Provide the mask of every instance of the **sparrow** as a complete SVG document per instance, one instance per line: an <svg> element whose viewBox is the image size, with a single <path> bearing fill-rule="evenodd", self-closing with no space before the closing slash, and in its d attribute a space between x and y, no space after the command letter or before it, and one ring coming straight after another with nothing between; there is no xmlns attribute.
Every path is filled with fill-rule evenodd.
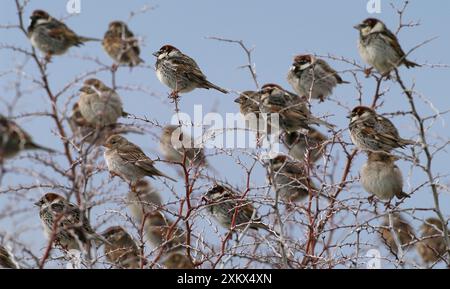
<svg viewBox="0 0 450 289"><path fill-rule="evenodd" d="M105 244L104 250L107 261L115 265L119 268L130 269L136 269L140 268L141 261L139 249L132 237L120 226L115 226L109 228L102 233L103 237L110 243Z"/></svg>
<svg viewBox="0 0 450 289"><path fill-rule="evenodd" d="M397 235L399 239L400 243L404 249L414 240L414 231L410 224L405 220L404 220L400 214L393 214L393 228ZM381 237L384 243L394 252L398 252L398 249L393 236L389 227L389 218L390 217L386 216L383 221L381 231Z"/></svg>
<svg viewBox="0 0 450 289"><path fill-rule="evenodd" d="M428 218L422 225L420 228L421 232L421 240L416 244L416 248L423 261L426 263L433 263L439 261L442 257L447 251L446 243L443 236L444 234L443 230L446 229L439 219L433 218Z"/></svg>
<svg viewBox="0 0 450 289"><path fill-rule="evenodd" d="M0 162L6 159L12 158L17 155L20 151L25 150L41 150L45 151L49 153L54 153L55 151L49 148L44 147L37 144L33 142L31 136L22 129L13 121L0 114Z"/></svg>
<svg viewBox="0 0 450 289"><path fill-rule="evenodd" d="M145 215L161 207L162 203L161 197L158 191L154 188L151 185L148 181L143 179L138 181L135 185L134 190L130 190L127 196L127 201L128 207L132 215L137 222L141 224L143 219Z"/></svg>
<svg viewBox="0 0 450 289"><path fill-rule="evenodd" d="M163 265L168 269L194 269L195 267L189 257L188 257L184 254L180 252L173 252L168 254L168 256L164 258Z"/></svg>
<svg viewBox="0 0 450 289"><path fill-rule="evenodd" d="M261 104L261 93L258 91L245 91L238 95L240 96L233 101L239 105L240 109L240 113L243 115L246 122L246 127L250 129L255 131L264 132L267 128L266 124L263 117L262 117L260 108Z"/></svg>
<svg viewBox="0 0 450 289"><path fill-rule="evenodd" d="M288 83L292 86L293 90L299 95L314 99L318 99L322 102L330 95L331 95L334 88L337 84L350 83L343 80L338 74L325 60L319 59L312 55L299 55L294 58L294 62L288 73L287 78Z"/></svg>
<svg viewBox="0 0 450 289"><path fill-rule="evenodd" d="M350 119L350 123L349 127L352 141L358 148L364 151L385 152L389 152L396 148L402 148L407 145L412 145L416 143L413 141L401 138L397 130L390 120L378 114L371 108L363 106L357 106L352 111L349 117Z"/></svg>
<svg viewBox="0 0 450 289"><path fill-rule="evenodd" d="M80 138L82 142L86 142L92 144L96 146L100 146L106 141L109 136L116 134L122 134L133 133L142 134L141 130L130 125L121 124L117 123L108 125L103 127L95 127L86 120L82 115L77 101L73 106L71 114L68 120L69 125L74 135L75 136Z"/></svg>
<svg viewBox="0 0 450 289"><path fill-rule="evenodd" d="M223 227L227 229L235 229L242 230L249 226L249 228L256 230L261 229L269 229L265 224L261 223L261 218L256 215L256 210L248 200L243 199L229 188L220 185L216 185L208 191L203 199L207 201L207 209L216 221Z"/></svg>
<svg viewBox="0 0 450 289"><path fill-rule="evenodd" d="M304 164L297 161L288 160L285 155L279 155L274 158L269 160L269 166L271 178L273 177L272 182L274 190L278 192L280 199L289 202L300 202L306 198L311 194L316 196L318 191L311 179L307 174Z"/></svg>
<svg viewBox="0 0 450 289"><path fill-rule="evenodd" d="M138 41L125 23L121 21L114 21L109 24L108 29L104 36L102 43L104 49L107 53L116 63L121 64L129 65L130 67L137 66L144 61L139 57L140 53L140 50Z"/></svg>
<svg viewBox="0 0 450 289"><path fill-rule="evenodd" d="M288 154L292 157L299 161L304 162L307 157L311 164L317 162L323 155L326 145L327 139L324 135L314 128L310 128L305 134L298 132L287 133L283 135L283 142L288 149Z"/></svg>
<svg viewBox="0 0 450 289"><path fill-rule="evenodd" d="M360 181L364 189L368 192L376 196L382 200L391 200L394 196L400 199L407 197L409 197L409 195L403 192L403 179L401 171L395 163L398 158L383 152L379 153L373 152L368 152L368 160L363 166L360 172Z"/></svg>
<svg viewBox="0 0 450 289"><path fill-rule="evenodd" d="M13 258L9 251L4 247L0 245L0 269L19 269L19 267L13 259Z"/></svg>
<svg viewBox="0 0 450 289"><path fill-rule="evenodd" d="M265 84L261 89L261 112L265 114L268 118L268 121L273 128L279 126L269 121L269 115L274 114L278 114L280 123L279 127L289 133L302 129L308 130L310 125L324 125L331 130L334 126L324 121L313 116L309 110L305 101L298 96L292 93L287 91L278 85L274 84Z"/></svg>
<svg viewBox="0 0 450 289"><path fill-rule="evenodd" d="M152 211L146 215L145 225L146 235L150 243L155 249L160 247L164 245L167 248L171 251L179 249L184 242L185 238L185 231L166 218L166 216L160 211Z"/></svg>
<svg viewBox="0 0 450 289"><path fill-rule="evenodd" d="M205 165L206 161L203 149L195 147L194 139L189 135L183 133L181 127L176 125L168 125L163 128L162 134L160 140L160 149L164 156L165 160L172 162L179 163L186 163L186 165L190 163L196 166Z"/></svg>
<svg viewBox="0 0 450 289"><path fill-rule="evenodd" d="M124 112L122 102L119 95L113 90L97 79L87 79L80 90L80 97L78 103L78 108L83 118L93 127L104 127L104 126L116 124L118 118L127 116L127 113Z"/></svg>
<svg viewBox="0 0 450 289"><path fill-rule="evenodd" d="M207 80L205 75L204 75L195 61L191 58L183 53L178 49L170 45L164 45L160 50L152 54L157 57L156 66L156 74L159 81L169 87L172 91L172 95L174 96L180 93L187 93L197 88L214 89L226 94L228 91L213 84Z"/></svg>
<svg viewBox="0 0 450 289"><path fill-rule="evenodd" d="M43 225L45 233L49 239L53 236L54 243L66 250L72 250L72 249L81 251L83 246L89 248L90 241L94 241L98 246L102 243L108 243L108 241L104 238L96 233L91 227L87 219L81 211L80 208L66 200L64 197L54 193L47 193L34 204L40 208L39 215Z"/></svg>
<svg viewBox="0 0 450 289"><path fill-rule="evenodd" d="M364 61L375 68L381 75L387 75L395 68L403 64L408 68L419 66L421 66L406 59L406 56L400 45L396 35L391 32L382 21L374 18L367 18L361 23L353 27L359 31L358 51L361 57Z"/></svg>
<svg viewBox="0 0 450 289"><path fill-rule="evenodd" d="M144 153L138 146L130 142L125 138L119 135L111 135L104 144L105 149L104 156L108 168L112 176L118 176L129 183L133 187L140 180L146 176L149 176L153 178L158 177L163 177L176 182L176 180L167 176L154 167L154 162L148 157Z"/></svg>
<svg viewBox="0 0 450 289"><path fill-rule="evenodd" d="M70 47L83 45L86 41L99 41L98 39L79 36L63 23L55 19L46 12L42 10L35 10L30 17L31 21L27 31L31 44L45 54L48 62L53 55L61 55L67 52Z"/></svg>

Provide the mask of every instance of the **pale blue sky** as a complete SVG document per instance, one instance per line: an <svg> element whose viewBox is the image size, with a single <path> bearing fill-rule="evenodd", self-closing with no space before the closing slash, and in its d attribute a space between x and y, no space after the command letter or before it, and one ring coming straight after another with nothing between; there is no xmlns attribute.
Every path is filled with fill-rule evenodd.
<svg viewBox="0 0 450 289"><path fill-rule="evenodd" d="M154 65L155 59L151 54L165 44L172 44L195 59L209 80L225 88L235 91L254 89L254 85L248 71L237 67L246 64L246 57L238 46L206 39L209 35L245 41L249 47L254 47L253 57L260 85L271 81L290 89L285 79L293 56L303 52L344 56L361 63L356 47L358 32L351 27L371 15L380 18L393 30L399 20L387 1L381 0L381 14L370 15L366 12L366 0L338 1L268 1L264 0L192 1L100 0L92 1L82 0L81 14L70 18L65 22L80 35L102 38L111 20L127 20L130 11L135 11L146 4L157 6L155 10L134 17L128 26L138 36L143 37L142 57L147 64ZM448 14L450 10L450 2L445 0L423 1L412 1L404 21L421 21L421 26L404 30L399 34L400 43L406 51L425 40L438 36L436 40L413 52L409 58L417 63L450 64L450 35L448 31ZM152 69L137 68L132 71L121 69L117 75L118 85L143 85L154 93L154 97L138 92L121 91L126 111L165 123L169 122L173 109L166 99L168 89L159 83ZM71 49L68 55L55 58L49 68L49 77L55 91L61 88L75 76L95 67L94 63L80 60L78 56L98 57L103 63L112 63L98 43L89 43L82 47ZM449 107L449 97L446 86L450 79L449 68L424 68L408 70L402 67L400 71L405 82L409 84L416 80L416 89L438 109L445 112ZM197 90L183 96L180 105L181 111L192 115L194 104L202 104L204 113L215 110L220 113L237 112L238 108L233 101L237 94L224 95L213 91ZM50 119L41 117L32 119L26 118L18 122L33 135L37 142L54 148L57 137L48 131L55 128ZM14 114L29 113L48 109L49 104L43 90L31 90L19 101ZM344 129L348 125L346 117L347 111L331 102L314 103L312 110L319 115L331 114L329 121ZM387 81L382 88L391 88L383 98L385 104L379 112L391 112L408 109L405 97L401 95L396 84ZM43 9L56 17L66 17L66 0L32 0L25 12L26 19L34 9ZM353 83L338 87L332 97L349 107L357 105L357 93L351 73L343 73L341 77ZM243 174L233 166L233 161L215 157L211 162L213 167L220 168L222 179L227 179L236 185L243 184ZM416 187L425 180L425 175L418 168L411 171L408 163L398 162L405 176L405 190L409 193L411 186ZM430 207L433 202L429 188L423 188L404 203L404 207ZM0 43L6 43L29 49L28 40L16 30L2 30ZM0 50L0 74L23 62L24 56ZM14 0L3 0L0 14L1 24L13 24L17 22ZM410 116L397 116L393 120L403 137L413 137L414 122ZM435 174L444 175L439 182L448 186L448 153L441 153L434 163ZM435 123L430 132L432 138L438 136L448 141L450 135L448 124L450 118L446 115ZM154 137L134 136L133 140L140 144L152 157L156 157L157 147ZM8 100L12 98L11 82L16 76L8 75L0 79L1 98ZM374 90L374 80L361 78L363 88L363 103L370 104ZM24 68L26 80L29 74L37 76L36 64L29 61ZM442 205L447 219L450 214L448 191L442 198ZM19 183L28 179L13 179L9 174L2 184L2 191L7 184ZM419 100L419 111L425 115L433 114L431 108ZM353 68L341 62L329 61L337 70L342 71ZM360 154L351 175L356 176L364 158ZM41 246L46 243L42 235L30 235ZM110 74L101 72L97 77L110 84ZM74 86L64 95L62 103L77 90ZM10 220L0 220L0 232L3 225L11 224ZM431 213L416 212L418 217L428 217ZM264 179L263 169L259 169L260 182ZM161 164L173 176L175 171ZM26 90L30 88L30 81L24 81ZM5 107L0 104L0 112L6 113ZM346 140L349 141L348 133L344 133ZM392 1L398 5L403 1Z"/></svg>

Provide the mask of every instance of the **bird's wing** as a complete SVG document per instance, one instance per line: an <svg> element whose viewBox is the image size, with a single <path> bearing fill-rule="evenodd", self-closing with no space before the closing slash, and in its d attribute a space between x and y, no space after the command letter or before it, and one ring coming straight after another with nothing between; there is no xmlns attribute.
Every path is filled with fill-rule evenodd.
<svg viewBox="0 0 450 289"><path fill-rule="evenodd" d="M326 72L327 76L330 75L331 75L335 78L338 83L343 83L343 79L338 75L337 71L332 68L326 61L321 59L317 59L316 62L316 64L320 64L320 65L325 72Z"/></svg>
<svg viewBox="0 0 450 289"><path fill-rule="evenodd" d="M190 80L199 83L206 81L206 76L203 74L198 65L193 59L186 55L183 56L185 57L181 57L175 56L170 58L170 61L175 68L176 72L183 75L189 79Z"/></svg>
<svg viewBox="0 0 450 289"><path fill-rule="evenodd" d="M383 40L387 42L394 50L398 55L400 58L404 58L405 56L405 54L398 41L397 37L391 31L387 30L384 31L379 33Z"/></svg>
<svg viewBox="0 0 450 289"><path fill-rule="evenodd" d="M77 34L69 28L68 27L68 26L63 23L56 20L54 20L48 23L47 23L46 27L48 31L48 36L57 39L61 41L65 41L67 40L73 43L79 44L81 42Z"/></svg>
<svg viewBox="0 0 450 289"><path fill-rule="evenodd" d="M119 155L124 161L132 163L138 167L152 174L157 175L162 174L155 168L153 164L154 162L147 156L145 154L140 148L133 144L129 143L118 150Z"/></svg>
<svg viewBox="0 0 450 289"><path fill-rule="evenodd" d="M375 126L366 126L361 129L361 132L368 137L370 137L376 140L381 143L394 147L398 146L398 137L397 137L391 133L386 131L385 129L381 129L379 125L375 124Z"/></svg>

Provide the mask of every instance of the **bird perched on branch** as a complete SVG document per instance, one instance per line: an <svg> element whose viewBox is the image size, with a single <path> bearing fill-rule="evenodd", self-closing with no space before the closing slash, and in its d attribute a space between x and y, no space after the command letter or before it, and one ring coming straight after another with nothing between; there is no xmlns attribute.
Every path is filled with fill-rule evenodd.
<svg viewBox="0 0 450 289"><path fill-rule="evenodd" d="M299 55L294 58L294 62L287 76L287 80L294 90L298 95L308 97L306 98L319 99L322 103L325 99L325 98L332 94L333 90L338 84L349 83L349 82L343 80L333 68L324 60L316 58L314 55Z"/></svg>
<svg viewBox="0 0 450 289"><path fill-rule="evenodd" d="M403 179L401 171L395 163L397 158L389 154L383 152L379 153L372 152L368 152L368 160L363 166L360 173L361 177L360 180L362 185L366 191L376 196L382 200L391 200L394 196L400 199L410 196L403 192Z"/></svg>
<svg viewBox="0 0 450 289"><path fill-rule="evenodd" d="M102 44L104 49L111 58L118 64L122 64L129 65L130 67L137 66L144 61L139 57L140 53L139 43L132 32L124 22L120 21L114 21L109 24L108 29L104 36Z"/></svg>
<svg viewBox="0 0 450 289"><path fill-rule="evenodd" d="M396 35L391 32L382 21L374 18L367 18L361 23L353 27L359 31L358 51L361 57L364 61L375 68L381 75L387 75L395 68L403 64L408 68L419 66L421 66L406 59L406 55L400 45Z"/></svg>
<svg viewBox="0 0 450 289"><path fill-rule="evenodd" d="M357 106L352 111L349 117L350 121L349 127L352 141L358 148L364 151L381 152L389 152L396 148L402 148L406 146L415 144L414 141L401 138L396 128L390 120L378 114L371 108L363 106Z"/></svg>
<svg viewBox="0 0 450 289"><path fill-rule="evenodd" d="M243 199L229 188L220 185L216 185L206 193L205 197L204 197L207 202L207 208L209 212L217 221L220 225L227 229L233 229L232 225L239 230L243 230L247 225L248 227L255 230L262 229L270 230L266 225L262 223L256 212L256 210L248 200Z"/></svg>
<svg viewBox="0 0 450 289"><path fill-rule="evenodd" d="M125 138L119 135L112 135L107 140L104 145L106 149L104 153L104 157L110 173L112 175L121 177L125 181L129 182L133 188L137 182L147 176L154 178L157 177L163 177L176 182L176 180L164 174L154 167L154 162L148 157L145 154L138 146L130 142Z"/></svg>
<svg viewBox="0 0 450 289"><path fill-rule="evenodd" d="M413 241L415 236L414 231L410 224L399 214L393 214L393 228L399 239L401 245L404 250L409 246L409 243ZM393 252L397 252L398 250L394 237L391 233L389 222L389 218L390 217L386 216L383 221L381 230L381 237L383 241Z"/></svg>
<svg viewBox="0 0 450 289"><path fill-rule="evenodd" d="M118 226L114 226L109 228L102 233L103 237L110 243L105 244L104 250L107 261L119 267L117 268L134 269L140 268L141 263L140 252L138 247L133 239L122 227Z"/></svg>
<svg viewBox="0 0 450 289"><path fill-rule="evenodd" d="M34 47L38 49L46 55L46 59L48 62L53 55L61 55L67 52L68 49L74 46L79 46L89 41L101 41L98 39L87 37L79 36L64 24L51 16L46 12L42 10L35 10L30 17L31 22L28 28L28 37Z"/></svg>
<svg viewBox="0 0 450 289"><path fill-rule="evenodd" d="M305 134L298 132L287 133L283 135L283 142L288 149L288 154L299 161L305 161L307 158L311 164L315 163L323 156L325 149L327 141L327 137L314 128L311 127Z"/></svg>
<svg viewBox="0 0 450 289"><path fill-rule="evenodd" d="M164 259L163 264L167 269L194 269L195 267L190 258L181 252L172 252L167 255Z"/></svg>
<svg viewBox="0 0 450 289"><path fill-rule="evenodd" d="M40 208L39 214L46 234L49 239L53 239L56 244L67 250L80 250L89 248L91 241L95 241L97 245L104 243L108 243L108 241L92 229L87 219L78 206L74 205L58 194L52 193L47 193L34 204Z"/></svg>
<svg viewBox="0 0 450 289"><path fill-rule="evenodd" d="M323 125L330 129L334 128L334 125L313 116L309 110L306 101L294 94L284 89L280 86L276 84L265 84L261 89L261 112L267 114L268 120L270 115L275 113L279 115L279 127L289 133L300 130L301 129L308 130L311 125ZM270 122L271 126L277 126L277 124Z"/></svg>
<svg viewBox="0 0 450 289"><path fill-rule="evenodd" d="M148 240L154 248L158 248L164 245L170 251L179 250L184 242L185 242L186 234L184 230L172 222L160 211L155 210L147 214L144 226Z"/></svg>
<svg viewBox="0 0 450 289"><path fill-rule="evenodd" d="M112 89L107 86L100 80L92 78L85 80L81 89L80 90L80 98L78 102L78 108L83 118L93 127L102 127L115 124L119 118L127 116L127 114L123 109L123 105L120 96Z"/></svg>
<svg viewBox="0 0 450 289"><path fill-rule="evenodd" d="M238 95L240 96L233 101L239 104L240 109L240 113L243 115L246 122L246 127L252 130L259 132L266 132L270 133L270 125L268 128L266 121L262 116L260 107L261 107L261 91L245 91Z"/></svg>
<svg viewBox="0 0 450 289"><path fill-rule="evenodd" d="M269 177L273 177L272 181L274 189L278 192L281 199L288 202L300 202L310 195L317 195L318 191L311 179L307 174L305 167L305 164L297 161L291 161L284 155L279 155L274 158L269 160L268 164L270 169L270 173Z"/></svg>
<svg viewBox="0 0 450 289"><path fill-rule="evenodd" d="M130 190L127 196L127 201L128 207L133 216L138 223L141 224L146 214L147 214L158 209L162 204L160 193L146 180L142 179L135 184L134 189Z"/></svg>
<svg viewBox="0 0 450 289"><path fill-rule="evenodd" d="M427 218L420 228L421 232L421 241L416 244L417 250L422 259L425 263L431 263L439 261L443 257L447 251L447 245L444 236L444 230L448 230L445 226L439 219L435 218Z"/></svg>
<svg viewBox="0 0 450 289"><path fill-rule="evenodd" d="M157 57L156 66L156 74L160 82L169 87L172 91L172 96L176 96L180 93L187 93L192 91L197 88L214 89L226 94L228 91L208 81L195 61L175 47L170 45L164 45L160 50L152 54Z"/></svg>
<svg viewBox="0 0 450 289"><path fill-rule="evenodd" d="M163 154L165 159L172 162L181 163L185 162L187 164L193 165L197 166L206 164L206 161L203 149L195 147L195 143L193 138L189 135L183 132L180 126L174 125L168 125L163 128L162 134L160 138L160 149Z"/></svg>
<svg viewBox="0 0 450 289"><path fill-rule="evenodd" d="M50 153L54 153L55 151L49 148L44 147L33 142L31 136L22 129L13 121L0 114L0 163L5 159L13 158L15 156L22 150L42 150Z"/></svg>

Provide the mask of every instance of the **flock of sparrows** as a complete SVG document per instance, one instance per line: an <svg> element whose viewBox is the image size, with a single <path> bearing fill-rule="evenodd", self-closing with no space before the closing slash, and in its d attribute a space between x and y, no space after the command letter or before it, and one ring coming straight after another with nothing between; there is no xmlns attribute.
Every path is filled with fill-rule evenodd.
<svg viewBox="0 0 450 289"><path fill-rule="evenodd" d="M235 101L239 105L241 113L255 117L248 127L258 131L263 130L258 121L264 118L269 124L282 131L281 138L288 150L288 155L279 155L267 162L269 178L274 189L282 200L289 202L298 202L310 196L318 195L319 191L306 172L309 167L323 156L328 141L327 137L312 126L324 126L331 130L335 126L312 115L308 105L311 98L324 102L337 85L346 83L327 62L312 55L297 55L286 77L295 94L276 84L265 84L259 91L243 91ZM176 180L157 169L153 161L139 147L120 135L122 129L117 123L118 119L126 116L120 96L98 79L88 79L83 82L78 101L74 106L69 122L72 129L82 140L105 147L104 157L110 174L121 178L130 185L128 200L130 210L136 221L141 224L148 241L155 248L164 247L167 253L164 257L164 265L169 268L193 268L195 264L180 251L185 238L185 231L171 221L161 209L161 197L144 178L148 176L165 178L172 181ZM48 192L37 203L45 230L54 243L65 249L88 250L92 242L104 244L107 261L122 268L140 268L145 262L141 250L130 235L120 226L109 227L103 234L97 234L90 225L82 210L58 194ZM383 200L391 200L394 196L400 198L409 196L403 192L402 174L395 164L396 157L391 154L392 150L416 143L402 138L392 122L369 107L359 106L351 110L349 127L351 139L357 148L367 153L368 159L361 171L361 183L365 190ZM384 76L402 64L408 67L419 66L408 60L396 37L380 20L370 18L355 27L359 32L359 53L364 61ZM214 89L223 93L228 91L208 81L194 60L171 45L165 45L153 54L156 58L156 75L159 81L170 88L172 98L197 88ZM208 211L224 228L240 230L244 228L272 230L260 220L252 203L227 186L216 184L204 196ZM79 36L65 25L42 10L32 12L28 35L33 46L45 54L46 61L88 41L101 41L97 39ZM118 65L136 66L143 62L140 56L139 42L124 22L116 21L110 23L102 42L105 51L115 62L113 69L117 69ZM165 126L159 143L165 160L175 163L197 166L207 166L203 149L192 147L192 137L182 132L180 126ZM33 143L30 136L11 120L0 116L0 156L2 160L13 157L22 150L35 149L51 150ZM443 225L438 220L428 219L422 227L424 240L418 244L419 252L426 262L436 261L445 251L445 244L442 238ZM397 215L394 224L402 245L410 243L413 239L412 229ZM14 266L7 251L0 248L0 265L6 267ZM382 237L393 250L397 250L389 231L382 231ZM278 114L279 123L271 123L266 115ZM179 141L182 145L175 146L173 140Z"/></svg>

